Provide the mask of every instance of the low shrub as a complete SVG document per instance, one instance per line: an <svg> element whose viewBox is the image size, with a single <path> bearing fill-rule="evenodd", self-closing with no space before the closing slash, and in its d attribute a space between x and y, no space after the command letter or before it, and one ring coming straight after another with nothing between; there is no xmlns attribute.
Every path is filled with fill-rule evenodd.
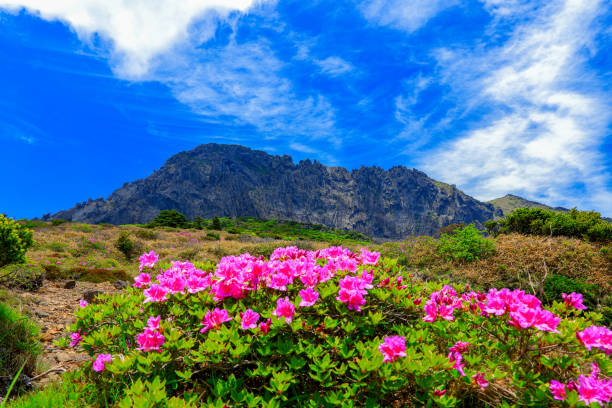
<svg viewBox="0 0 612 408"><path fill-rule="evenodd" d="M37 291L43 284L44 277L45 273L43 269L37 266L21 264L15 264L13 265L8 265L0 269L0 285L10 288L17 288L30 291Z"/></svg>
<svg viewBox="0 0 612 408"><path fill-rule="evenodd" d="M602 219L600 213L592 211L579 211L574 208L567 213L537 208L519 208L514 211L503 219L498 221L501 233L507 233L514 232L522 234L528 234L584 238L594 241L601 241L603 242L612 240L612 224Z"/></svg>
<svg viewBox="0 0 612 408"><path fill-rule="evenodd" d="M29 247L33 245L32 231L12 219L0 213L0 267L13 263L25 263L25 255Z"/></svg>
<svg viewBox="0 0 612 408"><path fill-rule="evenodd" d="M55 252L60 253L64 252L68 249L68 245L64 243L60 242L53 241L43 245L43 248L48 249Z"/></svg>
<svg viewBox="0 0 612 408"><path fill-rule="evenodd" d="M202 238L205 240L213 241L217 241L221 239L220 238L219 234L212 232L207 232L205 236Z"/></svg>
<svg viewBox="0 0 612 408"><path fill-rule="evenodd" d="M122 280L127 281L131 279L130 275L125 271L121 269L93 268L89 268L75 267L77 268L72 268L66 271L63 278L67 278L94 283L109 282L113 282L117 280Z"/></svg>
<svg viewBox="0 0 612 408"><path fill-rule="evenodd" d="M455 228L451 234L442 234L438 242L438 251L449 260L471 261L486 257L490 255L494 252L494 241L483 236L482 232L477 229L474 224L470 224L462 228Z"/></svg>
<svg viewBox="0 0 612 408"><path fill-rule="evenodd" d="M164 227L183 228L187 228L190 224L190 223L186 216L175 210L162 210L157 217L156 217L147 225L150 227Z"/></svg>
<svg viewBox="0 0 612 408"><path fill-rule="evenodd" d="M63 219L53 219L52 218L51 223L53 226L57 226L61 225L65 223L67 223L70 221Z"/></svg>
<svg viewBox="0 0 612 408"><path fill-rule="evenodd" d="M158 234L154 231L145 229L138 229L134 231L133 230L134 235L139 238L147 240L154 240L158 238Z"/></svg>
<svg viewBox="0 0 612 408"><path fill-rule="evenodd" d="M604 327L595 327L599 314L582 311L577 296L569 303L555 302L546 310L537 298L521 291L493 290L487 293L475 292L463 287L413 281L390 261L378 260L378 254L365 251L358 253L335 247L313 252L292 247L275 249L268 261L245 255L224 258L210 274L186 262L174 263L154 281L149 278L160 266L144 262L135 286L119 294L100 297L101 302L77 310L71 340L93 357L82 369L83 381L96 390L85 396L83 405L131 407L158 401L160 406L260 407L491 406L551 406L559 404L577 405L579 399L589 398L585 390L562 385L586 377L602 392L596 397L606 403L605 382L612 373L612 365L606 353L612 350L612 339L596 342L595 333L606 333ZM598 364L592 373L590 363Z"/></svg>
<svg viewBox="0 0 612 408"><path fill-rule="evenodd" d="M73 373L69 372L63 375L61 381L50 384L40 391L34 392L26 393L8 402L7 408L82 408L82 395L87 393L86 387L79 383L79 379Z"/></svg>
<svg viewBox="0 0 612 408"><path fill-rule="evenodd" d="M72 225L71 227L73 230L85 233L90 233L96 230L96 229L94 226L86 224L75 224L77 225Z"/></svg>
<svg viewBox="0 0 612 408"><path fill-rule="evenodd" d="M121 231L115 243L115 247L121 252L122 252L127 259L131 259L135 247L134 243L130 238L130 233L127 231Z"/></svg>
<svg viewBox="0 0 612 408"><path fill-rule="evenodd" d="M555 274L551 274L546 277L543 286L543 290L547 301L551 303L554 301L563 301L562 294L569 294L573 292L581 293L583 296L585 306L592 308L598 304L597 299L600 291L597 285L588 284L584 283L584 280L573 279L563 275Z"/></svg>

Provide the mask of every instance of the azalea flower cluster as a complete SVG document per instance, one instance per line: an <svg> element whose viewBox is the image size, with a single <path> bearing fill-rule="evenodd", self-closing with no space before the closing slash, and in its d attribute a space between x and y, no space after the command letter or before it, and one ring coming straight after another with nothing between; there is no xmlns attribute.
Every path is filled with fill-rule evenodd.
<svg viewBox="0 0 612 408"><path fill-rule="evenodd" d="M523 329L534 327L539 330L559 333L557 327L561 319L548 310L542 309L540 300L535 296L528 294L521 290L512 290L505 288L500 290L492 288L487 294L472 291L459 296L451 286L444 286L441 290L433 293L425 305L425 314L424 321L433 322L438 318L453 321L455 317L453 313L457 309L470 309L487 317L508 315L510 325ZM577 305L581 302L581 297L574 296L572 301Z"/></svg>
<svg viewBox="0 0 612 408"><path fill-rule="evenodd" d="M565 384L555 380L551 380L549 387L554 399L563 401L567 398L566 391L577 391L579 396L579 400L588 405L595 402L601 405L609 403L612 399L612 380L599 379L600 370L597 364L593 363L590 375L580 375L577 382L571 381Z"/></svg>
<svg viewBox="0 0 612 408"><path fill-rule="evenodd" d="M220 301L229 297L237 299L245 297L249 292L265 287L287 292L287 287L299 279L306 289L299 294L306 305L313 305L317 298L314 287L318 284L333 278L338 270L354 273L360 265L376 265L381 254L363 249L358 255L343 247L332 247L317 251L309 251L301 250L296 247L276 248L267 262L262 257L256 258L247 253L239 256L224 257L218 264L214 273L205 273L188 262L173 262L171 267L156 277L157 283L153 282L150 274L142 273L136 277L134 286L144 289L145 302L162 302L168 299L169 295L180 293L195 293L209 289L215 301ZM371 287L371 275L365 274L358 278L346 281L344 289L339 295L343 302L348 303L350 308L357 310L365 303L363 289ZM140 267L141 271L146 267L153 268L157 257L151 252L140 257ZM321 264L319 260L327 261Z"/></svg>
<svg viewBox="0 0 612 408"><path fill-rule="evenodd" d="M159 325L161 320L161 315L156 317L149 317L147 322L147 326L144 331L144 332L137 336L137 341L140 346L136 350L141 350L147 352L151 351L155 351L159 352L161 346L165 343L165 338L161 332L161 329Z"/></svg>
<svg viewBox="0 0 612 408"><path fill-rule="evenodd" d="M580 332L576 332L576 336L580 343L590 350L593 348L597 348L601 349L608 354L612 354L612 330L605 327L597 326L591 326Z"/></svg>
<svg viewBox="0 0 612 408"><path fill-rule="evenodd" d="M157 255L152 251L140 257L140 274L135 279L134 287L143 288L144 302L165 302L172 294L187 293L193 294L207 289L215 301L219 302L228 297L237 299L244 298L250 292L265 288L286 292L289 286L300 282L305 288L299 291L300 302L299 307L314 306L320 295L315 289L318 284L334 278L339 270L355 274L360 265L377 265L380 253L362 249L358 255L343 247L332 247L316 251L301 250L296 247L276 248L271 255L269 261L246 254L224 257L218 264L215 271L207 273L197 268L189 262L173 261L170 268L157 275L155 282L149 273L141 272L146 268L153 268L158 259ZM363 270L360 275L348 275L339 281L340 287L337 300L347 304L349 309L359 311L366 301L364 297L372 287L373 273ZM138 336L139 350L148 351L158 351L164 340L154 319L150 318L145 332ZM224 308L217 308L206 312L202 322L202 333L212 329L218 329L223 323L233 319ZM241 315L241 328L245 330L258 328L263 335L268 332L271 321L258 323L260 316L257 312L249 309ZM271 313L279 319L284 318L287 323L291 323L295 310L294 303L286 296L277 299L277 308Z"/></svg>

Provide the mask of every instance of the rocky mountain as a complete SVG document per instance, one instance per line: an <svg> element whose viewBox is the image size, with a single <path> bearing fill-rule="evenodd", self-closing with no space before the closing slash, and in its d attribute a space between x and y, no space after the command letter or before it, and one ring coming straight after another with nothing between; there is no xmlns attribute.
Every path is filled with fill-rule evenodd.
<svg viewBox="0 0 612 408"><path fill-rule="evenodd" d="M539 208L558 211L566 212L570 210L562 207L551 207L547 205L537 202L528 200L519 196L508 194L506 196L491 200L486 202L493 205L497 208L501 209L504 215L507 215L519 208Z"/></svg>
<svg viewBox="0 0 612 408"><path fill-rule="evenodd" d="M336 228L358 231L374 237L397 239L413 235L433 235L444 225L463 222L480 224L489 219L502 215L501 210L468 196L453 186L435 181L420 171L399 166L386 170L379 167L363 167L350 171L340 167L328 167L316 161L304 160L295 165L290 156L274 156L237 145L206 144L189 151L179 153L168 159L164 166L146 178L124 184L106 199L89 200L67 210L51 215L44 215L43 219L61 218L79 222L123 224L149 222L163 209L176 209L191 218L198 216L209 218L215 216L248 216L279 219L321 224Z"/></svg>

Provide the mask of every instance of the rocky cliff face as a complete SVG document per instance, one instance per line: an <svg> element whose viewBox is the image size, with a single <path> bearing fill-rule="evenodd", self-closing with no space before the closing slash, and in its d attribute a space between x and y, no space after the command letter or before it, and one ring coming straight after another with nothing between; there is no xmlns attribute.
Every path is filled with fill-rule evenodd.
<svg viewBox="0 0 612 408"><path fill-rule="evenodd" d="M396 239L414 235L432 235L445 225L462 222L479 224L502 213L493 206L480 202L449 185L432 180L424 173L398 166L386 171L378 167L364 167L351 171L338 167L329 167L307 160L294 164L289 156L275 156L236 145L207 144L172 156L161 169L146 178L125 184L106 199L90 200L45 218L60 218L89 223L109 222L114 224L147 223L163 209L176 209L191 218L198 216L209 218L216 216L248 216L279 219L322 224L332 227L357 231L376 237Z"/></svg>

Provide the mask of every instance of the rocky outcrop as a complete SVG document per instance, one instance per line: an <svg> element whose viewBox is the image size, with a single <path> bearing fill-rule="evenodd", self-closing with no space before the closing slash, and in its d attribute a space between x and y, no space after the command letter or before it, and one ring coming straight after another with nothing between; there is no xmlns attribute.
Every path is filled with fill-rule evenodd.
<svg viewBox="0 0 612 408"><path fill-rule="evenodd" d="M169 158L163 167L146 178L125 184L106 199L89 200L45 218L61 218L79 222L123 224L149 222L163 209L175 209L189 217L248 216L298 221L357 231L376 237L398 239L413 235L432 235L445 225L463 222L480 224L502 213L492 205L480 202L452 186L431 179L421 171L398 166L385 170L379 167L363 167L350 171L340 167L328 167L316 161L304 160L295 165L289 156L274 156L237 145L206 144L189 151L179 153Z"/></svg>

